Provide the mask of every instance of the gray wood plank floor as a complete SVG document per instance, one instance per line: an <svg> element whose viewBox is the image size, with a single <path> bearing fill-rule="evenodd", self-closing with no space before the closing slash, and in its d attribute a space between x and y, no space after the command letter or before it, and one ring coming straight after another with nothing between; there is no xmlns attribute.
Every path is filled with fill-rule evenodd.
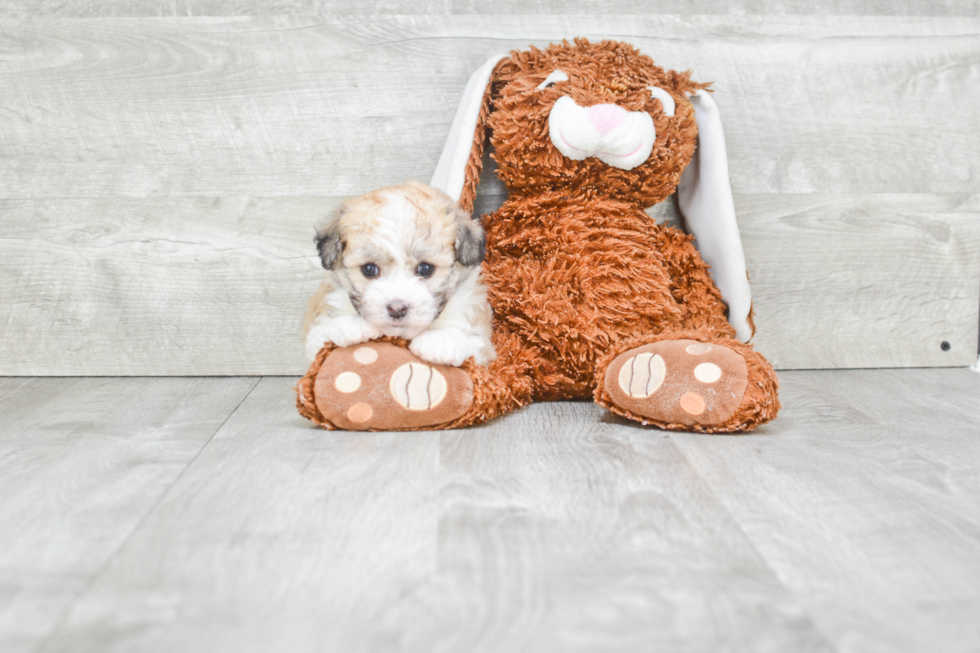
<svg viewBox="0 0 980 653"><path fill-rule="evenodd" d="M142 521L255 384L257 379L26 379L0 379L0 615L0 650L7 652L32 651L64 617L71 605L131 537Z"/></svg>
<svg viewBox="0 0 980 653"><path fill-rule="evenodd" d="M775 422L746 437L668 433L629 424L587 403L539 404L480 428L445 433L365 434L320 431L303 421L293 410L292 378L0 379L0 651L68 651L712 651L972 651L980 640L980 376L966 369L790 371L782 374L784 412Z"/></svg>

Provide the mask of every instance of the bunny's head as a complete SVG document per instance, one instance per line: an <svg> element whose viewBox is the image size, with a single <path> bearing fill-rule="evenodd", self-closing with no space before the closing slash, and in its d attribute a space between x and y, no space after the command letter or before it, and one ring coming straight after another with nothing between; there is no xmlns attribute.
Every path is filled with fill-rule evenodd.
<svg viewBox="0 0 980 653"><path fill-rule="evenodd" d="M591 197L617 199L646 209L677 192L679 208L729 308L729 317L743 341L749 339L751 300L728 174L727 156L719 111L703 85L691 81L689 73L664 70L630 44L614 41L590 42L581 38L540 49L534 47L489 59L469 80L431 184L457 199L463 210L472 211L488 131L500 177L512 193L529 197L545 191L588 190Z"/></svg>
<svg viewBox="0 0 980 653"><path fill-rule="evenodd" d="M583 38L574 42L515 53L496 65L490 85L492 109L487 122L500 176L513 193L530 194L542 190L588 189L647 207L659 202L672 194L695 149L697 130L693 107L684 95L703 88L691 82L688 73L665 71L629 44L612 41L591 44Z"/></svg>

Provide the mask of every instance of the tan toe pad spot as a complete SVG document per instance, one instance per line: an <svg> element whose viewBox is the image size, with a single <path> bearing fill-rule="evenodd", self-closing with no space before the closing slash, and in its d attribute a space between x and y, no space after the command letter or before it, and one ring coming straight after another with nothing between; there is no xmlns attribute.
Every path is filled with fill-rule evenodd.
<svg viewBox="0 0 980 653"><path fill-rule="evenodd" d="M349 372L343 372L336 377L335 382L335 386L338 391L346 394L354 392L361 386L361 378L357 373L348 371Z"/></svg>
<svg viewBox="0 0 980 653"><path fill-rule="evenodd" d="M721 378L722 374L721 368L713 363L702 363L696 366L693 373L696 379L704 383L713 383L717 381Z"/></svg>
<svg viewBox="0 0 980 653"><path fill-rule="evenodd" d="M355 403L347 410L347 416L352 422L361 423L368 421L373 415L373 410L370 405L363 403Z"/></svg>
<svg viewBox="0 0 980 653"><path fill-rule="evenodd" d="M688 392L681 397L680 402L681 408L686 412L692 415L699 415L705 411L706 407L704 399L698 394L694 392Z"/></svg>
<svg viewBox="0 0 980 653"><path fill-rule="evenodd" d="M378 357L378 353L373 347L364 346L356 349L353 353L354 360L363 365L368 365L374 363Z"/></svg>

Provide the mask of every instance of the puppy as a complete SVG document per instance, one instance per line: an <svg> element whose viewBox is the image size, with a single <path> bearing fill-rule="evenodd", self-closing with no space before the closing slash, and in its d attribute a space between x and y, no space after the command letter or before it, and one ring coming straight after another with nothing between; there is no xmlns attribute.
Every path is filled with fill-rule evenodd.
<svg viewBox="0 0 980 653"><path fill-rule="evenodd" d="M480 276L486 248L482 225L458 207L449 196L425 184L413 181L385 188L348 200L328 218L316 234L315 242L327 276L311 300L304 321L304 337L307 355L312 359L327 341L343 348L383 336L399 336L410 340L409 350L430 363L458 366L471 357L478 365L486 364L495 356L491 341L491 312Z"/></svg>

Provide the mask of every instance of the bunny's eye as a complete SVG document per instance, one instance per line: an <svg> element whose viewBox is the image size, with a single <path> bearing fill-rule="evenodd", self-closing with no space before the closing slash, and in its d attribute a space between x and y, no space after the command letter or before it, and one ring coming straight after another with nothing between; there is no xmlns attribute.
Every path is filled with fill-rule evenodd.
<svg viewBox="0 0 980 653"><path fill-rule="evenodd" d="M559 82L568 81L569 78L567 74L559 70L555 70L536 88L539 90L549 89Z"/></svg>
<svg viewBox="0 0 980 653"><path fill-rule="evenodd" d="M653 86L646 87L651 93L652 97L661 101L665 113L669 116L674 116L675 112L675 102L671 95L668 92L661 88Z"/></svg>

